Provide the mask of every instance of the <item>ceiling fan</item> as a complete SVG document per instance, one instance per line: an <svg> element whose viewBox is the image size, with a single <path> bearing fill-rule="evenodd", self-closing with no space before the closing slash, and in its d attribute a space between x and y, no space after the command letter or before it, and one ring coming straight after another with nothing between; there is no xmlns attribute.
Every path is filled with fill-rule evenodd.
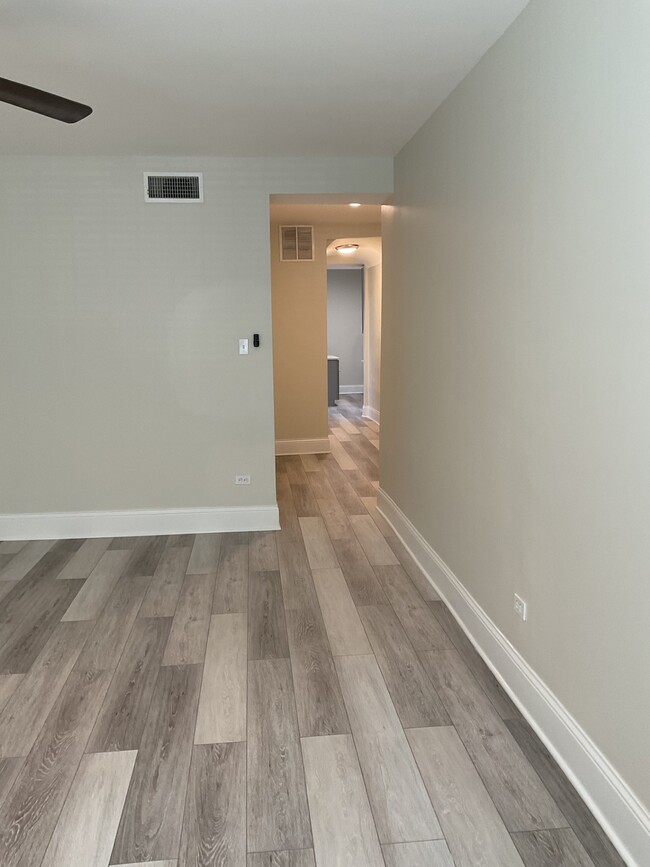
<svg viewBox="0 0 650 867"><path fill-rule="evenodd" d="M92 107L35 88L6 79L0 77L0 101L59 120L69 124L78 122L92 113Z"/></svg>

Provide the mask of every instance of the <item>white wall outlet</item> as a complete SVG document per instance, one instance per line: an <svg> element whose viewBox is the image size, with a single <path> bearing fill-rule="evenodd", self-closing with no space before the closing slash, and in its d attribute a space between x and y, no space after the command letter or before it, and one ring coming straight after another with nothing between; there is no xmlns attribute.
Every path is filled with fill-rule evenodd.
<svg viewBox="0 0 650 867"><path fill-rule="evenodd" d="M514 594L514 609L517 614L523 621L527 621L527 604L518 594Z"/></svg>
<svg viewBox="0 0 650 867"><path fill-rule="evenodd" d="M247 355L249 352L249 342L247 338L239 339L239 355Z"/></svg>
<svg viewBox="0 0 650 867"><path fill-rule="evenodd" d="M251 485L251 476L244 474L239 474L235 476L235 485Z"/></svg>

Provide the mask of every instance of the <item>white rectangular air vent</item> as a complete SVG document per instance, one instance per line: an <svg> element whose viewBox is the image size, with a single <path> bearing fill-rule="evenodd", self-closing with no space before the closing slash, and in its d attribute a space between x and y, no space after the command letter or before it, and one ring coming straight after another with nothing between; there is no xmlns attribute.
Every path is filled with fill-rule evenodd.
<svg viewBox="0 0 650 867"><path fill-rule="evenodd" d="M280 226L280 255L281 261L314 261L313 235L313 226Z"/></svg>
<svg viewBox="0 0 650 867"><path fill-rule="evenodd" d="M146 202L203 202L203 178L202 173L167 173L163 174L144 172L144 193Z"/></svg>

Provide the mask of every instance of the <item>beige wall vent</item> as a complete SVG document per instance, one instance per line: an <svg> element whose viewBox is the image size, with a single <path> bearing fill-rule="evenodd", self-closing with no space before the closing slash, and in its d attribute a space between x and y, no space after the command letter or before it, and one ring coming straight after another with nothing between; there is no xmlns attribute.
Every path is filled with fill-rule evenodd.
<svg viewBox="0 0 650 867"><path fill-rule="evenodd" d="M280 257L281 261L314 261L313 230L313 226L280 226Z"/></svg>

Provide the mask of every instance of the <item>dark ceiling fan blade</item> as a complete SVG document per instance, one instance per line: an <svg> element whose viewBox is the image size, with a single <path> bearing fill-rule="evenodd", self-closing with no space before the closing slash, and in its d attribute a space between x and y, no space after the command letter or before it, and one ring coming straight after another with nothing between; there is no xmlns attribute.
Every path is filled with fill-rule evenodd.
<svg viewBox="0 0 650 867"><path fill-rule="evenodd" d="M68 123L75 123L92 113L92 107L22 84L0 77L0 101Z"/></svg>

